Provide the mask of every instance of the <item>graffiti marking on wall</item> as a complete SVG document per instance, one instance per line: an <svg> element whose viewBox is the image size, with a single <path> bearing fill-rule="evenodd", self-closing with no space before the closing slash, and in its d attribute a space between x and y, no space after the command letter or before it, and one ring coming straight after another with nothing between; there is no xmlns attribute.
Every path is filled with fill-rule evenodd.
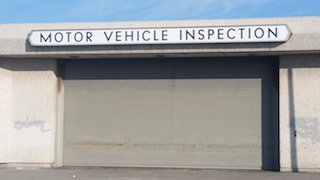
<svg viewBox="0 0 320 180"><path fill-rule="evenodd" d="M42 132L47 132L51 130L52 129L49 129L45 128L45 122L43 121L16 121L14 124L14 128L20 130L26 128L32 128L30 127L40 128L38 129Z"/></svg>

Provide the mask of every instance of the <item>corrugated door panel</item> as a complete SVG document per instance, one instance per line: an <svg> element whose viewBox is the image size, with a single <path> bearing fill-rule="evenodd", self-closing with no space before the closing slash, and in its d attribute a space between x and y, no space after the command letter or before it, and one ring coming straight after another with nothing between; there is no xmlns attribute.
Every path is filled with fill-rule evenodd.
<svg viewBox="0 0 320 180"><path fill-rule="evenodd" d="M192 59L182 60L116 60L66 61L65 94L64 145L64 166L101 166L124 167L172 167L260 169L266 161L263 156L272 139L266 142L263 136L263 103L265 98L262 94L266 77L261 70L265 72L263 62L224 60L224 62L205 59L196 60ZM252 63L249 68L244 66Z"/></svg>

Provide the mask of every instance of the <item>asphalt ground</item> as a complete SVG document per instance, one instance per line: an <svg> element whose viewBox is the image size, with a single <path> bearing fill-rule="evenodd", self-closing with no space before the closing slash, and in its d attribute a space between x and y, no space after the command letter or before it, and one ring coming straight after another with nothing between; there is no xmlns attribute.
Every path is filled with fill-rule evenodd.
<svg viewBox="0 0 320 180"><path fill-rule="evenodd" d="M273 180L277 179L286 180L320 180L320 173L290 173L266 171L246 171L224 170L201 170L179 169L160 169L138 168L63 168L59 169L0 169L0 180L88 180L86 179L93 180L203 180L207 179L210 180Z"/></svg>

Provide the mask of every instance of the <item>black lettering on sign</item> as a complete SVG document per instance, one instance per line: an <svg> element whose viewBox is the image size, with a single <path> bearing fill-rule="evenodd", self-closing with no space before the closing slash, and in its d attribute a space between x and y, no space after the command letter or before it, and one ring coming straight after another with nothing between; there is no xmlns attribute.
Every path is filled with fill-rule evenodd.
<svg viewBox="0 0 320 180"><path fill-rule="evenodd" d="M255 30L255 37L259 39L262 38L264 36L264 30L262 28L258 28ZM259 32L260 31L260 33ZM260 35L259 35L260 34Z"/></svg>
<svg viewBox="0 0 320 180"><path fill-rule="evenodd" d="M191 34L187 29L186 31L186 40L188 40L188 36L190 36L194 41L195 37L195 29L194 31L193 29Z"/></svg>
<svg viewBox="0 0 320 180"><path fill-rule="evenodd" d="M108 35L104 30L104 34L107 40L110 41L111 36L112 38L113 31L110 31L112 32Z"/></svg>
<svg viewBox="0 0 320 180"><path fill-rule="evenodd" d="M140 36L140 33L139 32L141 31L137 31L137 41L140 41L140 37L139 39Z"/></svg>
<svg viewBox="0 0 320 180"><path fill-rule="evenodd" d="M275 31L272 31L269 27L268 30L268 37L269 39L272 33L273 35L273 36L277 38L278 36L278 29L276 26Z"/></svg>
<svg viewBox="0 0 320 180"><path fill-rule="evenodd" d="M55 34L55 38L54 36L56 42L61 42L63 40L63 36L61 32L59 32Z"/></svg>
<svg viewBox="0 0 320 180"><path fill-rule="evenodd" d="M127 41L129 37L130 39L131 37L131 41L133 41L133 31L131 31L131 34L128 34L128 31L125 31L125 41Z"/></svg>
<svg viewBox="0 0 320 180"><path fill-rule="evenodd" d="M73 32L66 32L67 36L67 42L70 42L70 34Z"/></svg>
<svg viewBox="0 0 320 180"><path fill-rule="evenodd" d="M77 42L81 42L83 39L83 34L80 32L76 32L74 36L74 40Z"/></svg>
<svg viewBox="0 0 320 180"><path fill-rule="evenodd" d="M240 32L241 37L240 35L241 39L243 39L243 32L245 28L239 28Z"/></svg>
<svg viewBox="0 0 320 180"><path fill-rule="evenodd" d="M144 31L142 34L142 38L146 41L149 41L151 39L149 38L151 37L147 38L145 36L146 33L150 34L150 31L146 30L148 31Z"/></svg>
<svg viewBox="0 0 320 180"><path fill-rule="evenodd" d="M208 40L210 40L211 36L214 35L214 30L212 29L208 29Z"/></svg>
<svg viewBox="0 0 320 180"><path fill-rule="evenodd" d="M199 37L198 38L199 40L203 40L205 38L204 33L204 29L199 29L198 31Z"/></svg>
<svg viewBox="0 0 320 180"><path fill-rule="evenodd" d="M93 35L92 32L87 32L86 35L86 41L89 42L89 41L92 42L92 39L91 39Z"/></svg>
<svg viewBox="0 0 320 180"><path fill-rule="evenodd" d="M224 39L223 36L223 29L218 29L218 39Z"/></svg>
<svg viewBox="0 0 320 180"><path fill-rule="evenodd" d="M116 31L116 41L121 41L121 31Z"/></svg>
<svg viewBox="0 0 320 180"><path fill-rule="evenodd" d="M154 41L159 41L158 37L157 39L157 34L155 30L153 34L154 34Z"/></svg>
<svg viewBox="0 0 320 180"><path fill-rule="evenodd" d="M235 32L235 29L232 28L227 31L227 35L229 39L235 39L235 35L231 36L230 34L230 30L231 31Z"/></svg>
<svg viewBox="0 0 320 180"><path fill-rule="evenodd" d="M168 33L167 35L168 30L162 30L162 39L163 41L167 41L168 39L167 40Z"/></svg>
<svg viewBox="0 0 320 180"><path fill-rule="evenodd" d="M40 40L41 44L43 41L46 42L48 41L51 42L51 33L45 38L41 32L40 34Z"/></svg>

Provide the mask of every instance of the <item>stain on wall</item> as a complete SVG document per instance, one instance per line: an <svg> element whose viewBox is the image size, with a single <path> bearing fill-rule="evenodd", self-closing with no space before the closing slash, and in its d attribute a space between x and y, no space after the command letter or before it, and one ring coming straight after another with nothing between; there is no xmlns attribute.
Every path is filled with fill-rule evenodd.
<svg viewBox="0 0 320 180"><path fill-rule="evenodd" d="M296 123L297 135L298 136L301 138L307 139L311 141L313 144L318 143L320 143L320 122L318 118L298 118L300 119L296 119Z"/></svg>

